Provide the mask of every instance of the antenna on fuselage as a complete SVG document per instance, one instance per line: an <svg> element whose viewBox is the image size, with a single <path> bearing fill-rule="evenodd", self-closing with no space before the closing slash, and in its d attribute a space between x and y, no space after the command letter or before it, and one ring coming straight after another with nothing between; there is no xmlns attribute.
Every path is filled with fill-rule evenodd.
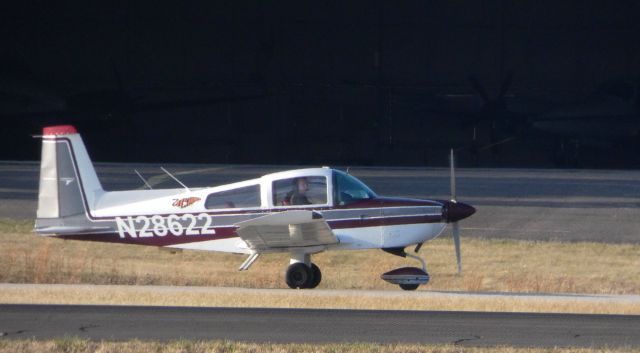
<svg viewBox="0 0 640 353"><path fill-rule="evenodd" d="M160 169L164 172L170 177L182 186L188 191L190 192L190 189L177 178L168 171L163 167L160 167Z"/></svg>
<svg viewBox="0 0 640 353"><path fill-rule="evenodd" d="M134 171L143 182L146 186L149 189L153 189L152 187L142 175L135 169L134 170Z"/></svg>

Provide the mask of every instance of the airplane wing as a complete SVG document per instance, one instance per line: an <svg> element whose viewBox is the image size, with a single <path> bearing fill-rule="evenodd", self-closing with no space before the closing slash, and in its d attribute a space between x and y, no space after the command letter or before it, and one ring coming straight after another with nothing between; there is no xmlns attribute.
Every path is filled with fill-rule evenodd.
<svg viewBox="0 0 640 353"><path fill-rule="evenodd" d="M307 247L337 244L338 240L320 213L311 211L293 210L268 215L250 220L237 223L238 228L236 232L252 251L261 252L273 250L285 250L291 248Z"/></svg>

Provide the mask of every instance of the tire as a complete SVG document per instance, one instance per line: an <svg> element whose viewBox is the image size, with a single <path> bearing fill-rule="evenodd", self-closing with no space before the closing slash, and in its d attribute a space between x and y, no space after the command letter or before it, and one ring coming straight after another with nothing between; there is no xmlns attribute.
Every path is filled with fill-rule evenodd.
<svg viewBox="0 0 640 353"><path fill-rule="evenodd" d="M311 269L303 263L296 263L288 266L285 276L285 280L288 286L293 289L302 289L306 288L309 283L313 282L313 273Z"/></svg>
<svg viewBox="0 0 640 353"><path fill-rule="evenodd" d="M400 288L407 291L411 291L416 290L419 286L419 284L399 284Z"/></svg>
<svg viewBox="0 0 640 353"><path fill-rule="evenodd" d="M304 288L311 289L315 288L320 284L322 277L322 276L321 272L319 268L316 264L312 263L310 268L312 275L312 281L310 281L308 285Z"/></svg>

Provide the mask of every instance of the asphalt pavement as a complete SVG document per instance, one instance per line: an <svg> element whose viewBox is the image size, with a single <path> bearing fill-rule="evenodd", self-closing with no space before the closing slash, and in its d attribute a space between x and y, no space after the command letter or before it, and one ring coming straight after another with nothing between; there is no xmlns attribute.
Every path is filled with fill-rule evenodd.
<svg viewBox="0 0 640 353"><path fill-rule="evenodd" d="M175 339L222 339L238 341L290 343L304 342L309 343L352 342L456 344L478 346L493 346L497 345L550 347L561 346L594 347L640 346L640 316L507 313L346 310L279 309L259 308L134 307L130 306L0 305L0 339L25 338L45 339L68 336L95 339L118 340L136 339L165 341Z"/></svg>
<svg viewBox="0 0 640 353"><path fill-rule="evenodd" d="M620 243L640 243L640 171L592 170L489 169L457 169L458 200L472 204L479 211L472 217L462 222L462 236L535 240L584 241ZM449 199L449 169L362 167L352 167L349 172L361 179L380 195L422 198ZM26 219L35 218L39 167L36 162L0 162L0 217ZM166 164L166 168L190 187L213 186L258 177L264 174L300 167L298 166L204 165ZM181 187L159 169L160 165L96 163L97 174L106 190L123 190L144 187L143 183L133 171L138 170L155 188L168 188Z"/></svg>

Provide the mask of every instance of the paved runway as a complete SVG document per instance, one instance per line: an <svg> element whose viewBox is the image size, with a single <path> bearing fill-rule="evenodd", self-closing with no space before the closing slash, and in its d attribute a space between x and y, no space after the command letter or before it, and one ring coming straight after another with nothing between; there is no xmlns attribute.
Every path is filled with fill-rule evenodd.
<svg viewBox="0 0 640 353"><path fill-rule="evenodd" d="M541 240L590 241L621 243L640 243L640 171L525 170L521 169L458 169L458 198L477 207L478 213L462 223L462 236ZM448 169L357 167L350 172L364 181L381 195L447 199L449 194ZM33 218L35 214L38 183L38 164L31 162L0 162L0 217ZM293 168L288 166L164 165L190 187L212 186L259 176L267 173ZM161 172L158 165L116 164L97 163L97 172L106 190L122 190L141 187L142 183L134 172L135 168L144 175L155 188L179 186Z"/></svg>
<svg viewBox="0 0 640 353"><path fill-rule="evenodd" d="M69 336L97 339L154 339L161 340L180 339L222 339L258 342L314 342L447 343L480 346L506 345L519 346L640 346L640 316L544 314L454 312L277 309L146 307L106 306L4 305L0 305L0 330L4 339L34 337L40 339Z"/></svg>

